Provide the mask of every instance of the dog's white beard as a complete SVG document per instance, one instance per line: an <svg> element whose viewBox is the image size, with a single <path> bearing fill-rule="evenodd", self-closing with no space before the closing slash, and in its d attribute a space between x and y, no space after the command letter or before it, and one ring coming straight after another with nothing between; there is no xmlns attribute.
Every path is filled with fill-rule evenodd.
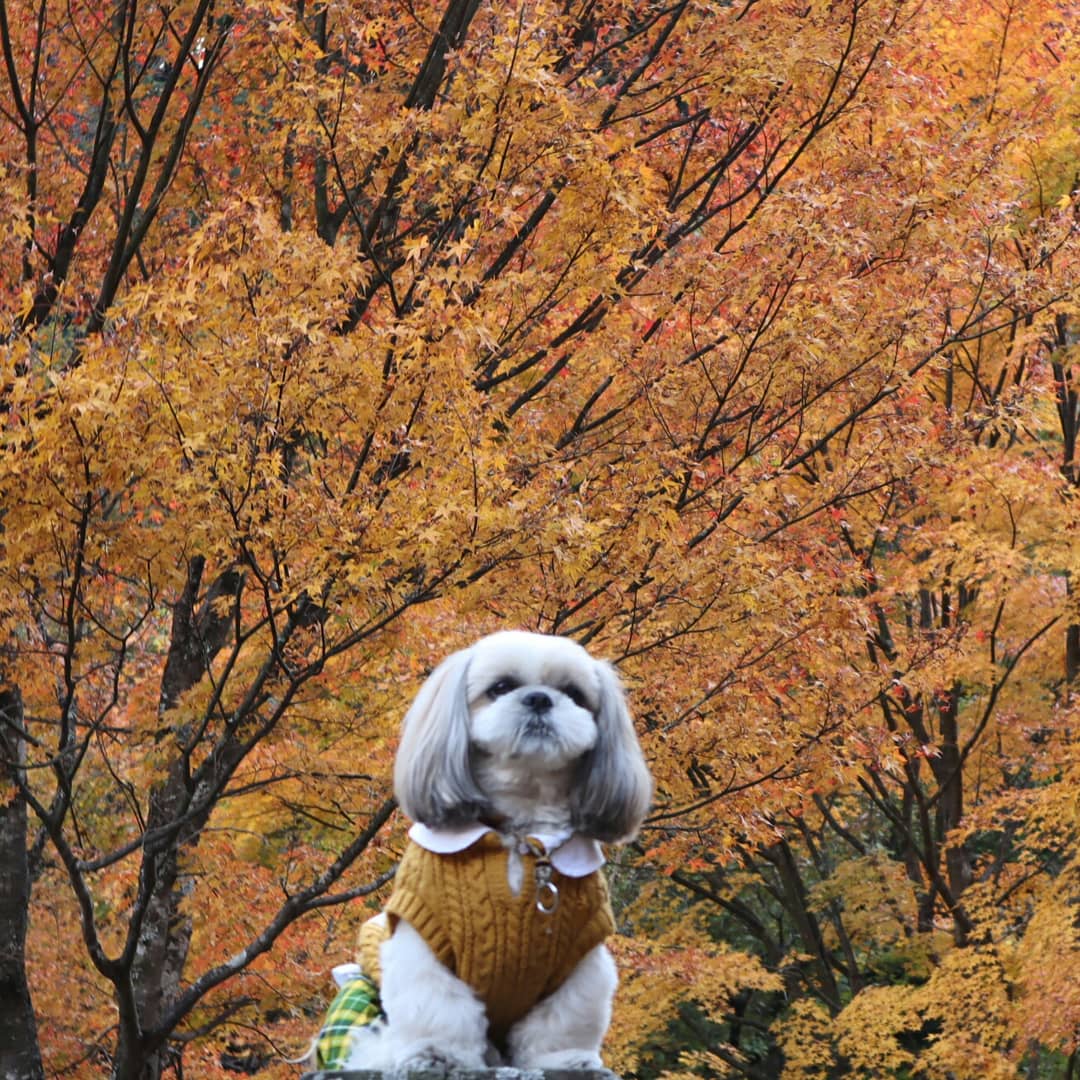
<svg viewBox="0 0 1080 1080"><path fill-rule="evenodd" d="M524 876L524 870L523 859L516 841L509 848L507 864L507 874L508 886L512 895L516 897L520 895Z"/></svg>

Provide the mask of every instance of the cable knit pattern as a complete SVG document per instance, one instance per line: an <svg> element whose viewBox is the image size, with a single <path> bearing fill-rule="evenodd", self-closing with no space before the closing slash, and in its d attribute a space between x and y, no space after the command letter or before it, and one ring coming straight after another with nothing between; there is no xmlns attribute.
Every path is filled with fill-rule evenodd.
<svg viewBox="0 0 1080 1080"><path fill-rule="evenodd" d="M383 942L390 934L388 919L385 914L381 912L364 922L358 930L356 959L365 974L378 986L381 982L380 948Z"/></svg>
<svg viewBox="0 0 1080 1080"><path fill-rule="evenodd" d="M441 962L471 987L486 1004L490 1037L499 1044L512 1025L561 985L584 956L615 930L605 879L599 871L580 878L553 872L552 880L560 892L557 911L548 915L537 911L534 881L535 857L523 855L524 882L519 896L511 894L507 876L508 853L497 836L490 834L462 852L437 855L410 841L396 875L393 894L385 909L392 925L403 918L421 935Z"/></svg>

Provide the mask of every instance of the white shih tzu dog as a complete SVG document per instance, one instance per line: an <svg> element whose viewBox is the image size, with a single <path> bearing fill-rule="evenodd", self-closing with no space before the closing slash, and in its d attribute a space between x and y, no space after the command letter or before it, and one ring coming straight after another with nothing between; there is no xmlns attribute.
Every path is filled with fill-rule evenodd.
<svg viewBox="0 0 1080 1080"><path fill-rule="evenodd" d="M353 1029L347 1068L483 1067L500 1064L532 1069L601 1069L600 1049L609 1021L618 976L604 939L614 928L603 874L601 842L625 841L636 834L650 802L651 782L615 670L567 638L515 631L498 632L447 658L429 677L406 715L395 770L395 791L402 809L415 823L385 912L388 935L379 949L379 995L385 1020Z"/></svg>

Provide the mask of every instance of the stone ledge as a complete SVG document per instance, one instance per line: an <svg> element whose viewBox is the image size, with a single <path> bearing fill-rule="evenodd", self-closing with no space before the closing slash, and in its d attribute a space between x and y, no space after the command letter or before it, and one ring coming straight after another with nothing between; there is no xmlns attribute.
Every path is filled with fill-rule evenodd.
<svg viewBox="0 0 1080 1080"><path fill-rule="evenodd" d="M523 1070L507 1067L482 1069L463 1069L459 1068L412 1070L317 1070L303 1074L300 1080L620 1080L616 1074L606 1069L592 1070Z"/></svg>

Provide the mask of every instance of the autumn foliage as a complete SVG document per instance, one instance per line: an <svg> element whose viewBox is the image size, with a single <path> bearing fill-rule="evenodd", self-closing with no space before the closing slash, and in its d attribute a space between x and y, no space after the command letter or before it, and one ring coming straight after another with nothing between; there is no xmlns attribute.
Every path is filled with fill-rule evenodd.
<svg viewBox="0 0 1080 1080"><path fill-rule="evenodd" d="M656 805L637 845L611 856L623 981L607 1056L626 1077L1074 1077L1080 1074L1080 714L1080 481L1078 17L1072 0L886 0L289 2L0 0L0 1071L28 1077L293 1076L330 993L329 977L394 869L403 827L389 800L390 765L402 710L433 663L482 632L513 625L572 635L620 667L657 782Z"/></svg>

